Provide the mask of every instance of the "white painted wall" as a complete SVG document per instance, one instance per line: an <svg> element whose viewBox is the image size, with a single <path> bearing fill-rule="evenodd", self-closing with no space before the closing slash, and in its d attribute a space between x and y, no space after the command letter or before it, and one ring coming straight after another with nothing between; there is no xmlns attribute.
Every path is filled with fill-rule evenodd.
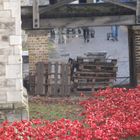
<svg viewBox="0 0 140 140"><path fill-rule="evenodd" d="M53 46L53 51L49 51L49 60L52 61L65 61L67 62L69 57L74 58L75 58L78 56L84 56L85 53L92 52L107 52L107 57L111 59L117 59L118 61L117 65L118 67L117 77L118 77L116 82L114 83L118 84L123 83L121 84L128 83L129 81L129 79L127 77L129 77L129 59L128 40L128 32L127 27L123 26L120 26L118 32L118 41L108 41L107 38L107 33L111 32L111 27L94 27L95 33L95 38L90 39L90 42L85 44L83 38L71 38L66 44L62 44L54 43ZM118 78L120 77L125 77L125 78Z"/></svg>

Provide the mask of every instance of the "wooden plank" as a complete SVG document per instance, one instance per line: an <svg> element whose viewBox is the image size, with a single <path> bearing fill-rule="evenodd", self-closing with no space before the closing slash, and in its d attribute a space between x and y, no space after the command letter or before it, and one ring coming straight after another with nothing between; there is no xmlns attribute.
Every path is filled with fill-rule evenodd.
<svg viewBox="0 0 140 140"><path fill-rule="evenodd" d="M40 14L42 14L46 12L48 12L52 10L54 10L59 7L63 6L72 2L76 0L62 0L60 1L59 1L56 3L52 5L49 5L49 7L41 9L40 12Z"/></svg>
<svg viewBox="0 0 140 140"><path fill-rule="evenodd" d="M39 0L33 0L33 28L36 29L40 27L40 23L39 12Z"/></svg>
<svg viewBox="0 0 140 140"><path fill-rule="evenodd" d="M83 77L87 77L85 78L90 77L112 77L116 76L116 72L99 72L101 71L97 72L95 72L89 71L91 72L87 71L77 71L75 74L75 76L76 76L80 77L78 76Z"/></svg>
<svg viewBox="0 0 140 140"><path fill-rule="evenodd" d="M111 70L111 72L119 70L118 69L118 67L110 66L96 65L80 65L79 68L79 70L86 71L96 71L94 72L102 71L106 71L110 72Z"/></svg>
<svg viewBox="0 0 140 140"><path fill-rule="evenodd" d="M35 93L35 75L33 75L29 74L29 94L34 95Z"/></svg>
<svg viewBox="0 0 140 140"><path fill-rule="evenodd" d="M79 78L73 80L75 81L73 82L78 83L93 83L101 81L102 82L112 82L117 78L100 78L86 79L77 79Z"/></svg>
<svg viewBox="0 0 140 140"><path fill-rule="evenodd" d="M67 65L63 64L61 66L61 71L62 75L61 79L62 85L61 89L62 87L62 93L60 94L65 95L65 93L64 89L65 91L64 87L65 83L67 85L68 84L66 72L65 66Z"/></svg>
<svg viewBox="0 0 140 140"><path fill-rule="evenodd" d="M68 75L70 72L69 65L67 64L62 64L62 70L61 68L62 75L62 79L63 91L63 95L66 96L70 95L70 76Z"/></svg>
<svg viewBox="0 0 140 140"><path fill-rule="evenodd" d="M72 17L58 18L54 18L46 19L44 18L40 19L40 29L49 28L47 29L54 28L60 28L65 27L70 28L85 27L100 26L123 25L134 25L135 23L135 15L121 15L119 16L115 15L117 16L107 16L99 17L101 16L91 17L76 17L70 18ZM22 28L25 29L32 29L32 20L29 18L25 18L23 19L22 20Z"/></svg>
<svg viewBox="0 0 140 140"><path fill-rule="evenodd" d="M81 86L80 88L80 86L74 89L74 90L77 94L77 92L82 92L86 93L91 92L89 93L96 91L100 89L104 89L108 86L106 85L95 85L93 86Z"/></svg>
<svg viewBox="0 0 140 140"><path fill-rule="evenodd" d="M86 86L84 87L92 86L101 85L105 85L107 86L113 83L111 82L106 81L108 82L105 81L100 81L100 82L86 83L78 83L78 86Z"/></svg>
<svg viewBox="0 0 140 140"><path fill-rule="evenodd" d="M108 2L113 4L118 5L122 7L130 9L136 11L136 6L130 5L129 4L129 3L120 2L117 0L104 0L104 2Z"/></svg>
<svg viewBox="0 0 140 140"><path fill-rule="evenodd" d="M83 66L90 66L88 67L96 66L100 66L109 67L113 67L118 63L116 62L83 62L78 65Z"/></svg>
<svg viewBox="0 0 140 140"><path fill-rule="evenodd" d="M46 95L46 83L47 85L46 80L47 82L46 77L47 79L46 74L46 67L45 63L41 62L38 62L36 65L36 80L35 91L35 95Z"/></svg>

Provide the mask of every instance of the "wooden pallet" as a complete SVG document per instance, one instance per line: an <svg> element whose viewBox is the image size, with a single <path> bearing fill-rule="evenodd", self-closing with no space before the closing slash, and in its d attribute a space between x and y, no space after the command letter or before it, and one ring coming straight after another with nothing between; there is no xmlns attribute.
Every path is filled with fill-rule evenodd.
<svg viewBox="0 0 140 140"><path fill-rule="evenodd" d="M48 85L47 83L48 87L48 96L66 96L70 95L71 83L71 76L70 78L71 73L70 69L70 65L68 64L56 62L54 63L48 63Z"/></svg>
<svg viewBox="0 0 140 140"><path fill-rule="evenodd" d="M106 54L104 54L102 53L101 55L97 54L96 56L86 57L78 57L77 60L77 65L76 72L74 72L74 86L77 91L93 91L98 88L101 87L105 87L113 84L113 83L116 78L116 73L118 69L118 67L116 67L117 61L117 59L106 59Z"/></svg>

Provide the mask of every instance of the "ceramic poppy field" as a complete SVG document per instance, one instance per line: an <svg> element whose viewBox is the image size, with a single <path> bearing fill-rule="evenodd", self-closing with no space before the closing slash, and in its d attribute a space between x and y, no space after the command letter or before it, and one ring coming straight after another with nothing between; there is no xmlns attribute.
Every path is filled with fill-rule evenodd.
<svg viewBox="0 0 140 140"><path fill-rule="evenodd" d="M59 113L55 115L60 117L53 120L46 119L40 116L40 118L33 118L29 121L26 120L13 122L12 124L7 121L1 123L0 132L0 140L120 140L124 139L135 140L139 140L140 132L140 87L136 87L138 88L128 90L124 88L108 88L105 90L100 90L87 99L81 101L81 100L77 101L75 104L71 102L71 105L77 109L76 106L79 106L77 113L73 116L69 118L70 114L77 110L72 110L69 115L65 117L62 113L65 108L61 108L62 112ZM62 101L58 104L68 105L68 101ZM74 116L78 116L78 118L74 118ZM62 115L62 116L57 115L60 113ZM48 112L53 110L51 108ZM37 114L41 114L38 111ZM69 111L72 107L68 109ZM54 111L55 113L58 109ZM48 102L45 103L48 104ZM55 101L56 102L57 98ZM56 103L51 103L54 104Z"/></svg>

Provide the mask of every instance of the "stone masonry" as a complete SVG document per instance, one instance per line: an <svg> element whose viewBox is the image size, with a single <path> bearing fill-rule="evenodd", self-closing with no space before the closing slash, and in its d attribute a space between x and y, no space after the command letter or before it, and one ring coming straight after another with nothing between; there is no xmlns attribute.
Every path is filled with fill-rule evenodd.
<svg viewBox="0 0 140 140"><path fill-rule="evenodd" d="M27 93L25 89L23 88L22 75L22 49L21 42L22 44L21 37L21 17L20 0L0 0L0 110L3 114L3 110L7 109L6 113L6 117L10 119L13 120L18 119L22 119L28 118L28 108ZM8 114L12 112L14 109L14 112L18 112L18 114L13 114L13 119L10 115L10 118ZM20 116L19 114L20 111Z"/></svg>

